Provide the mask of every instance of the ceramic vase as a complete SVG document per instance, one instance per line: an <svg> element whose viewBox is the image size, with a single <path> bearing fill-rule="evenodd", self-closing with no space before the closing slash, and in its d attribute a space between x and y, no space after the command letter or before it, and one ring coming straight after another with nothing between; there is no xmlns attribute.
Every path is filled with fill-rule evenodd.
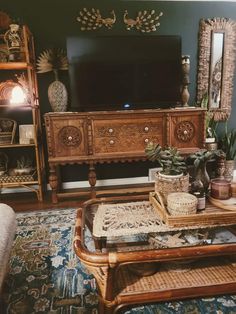
<svg viewBox="0 0 236 314"><path fill-rule="evenodd" d="M65 85L60 81L58 80L56 80L50 84L48 88L48 96L51 107L54 112L63 112L67 111L68 95Z"/></svg>
<svg viewBox="0 0 236 314"><path fill-rule="evenodd" d="M205 193L207 193L209 188L210 180L210 178L206 168L206 163L202 163L196 170L196 178L201 180L201 181L203 184Z"/></svg>

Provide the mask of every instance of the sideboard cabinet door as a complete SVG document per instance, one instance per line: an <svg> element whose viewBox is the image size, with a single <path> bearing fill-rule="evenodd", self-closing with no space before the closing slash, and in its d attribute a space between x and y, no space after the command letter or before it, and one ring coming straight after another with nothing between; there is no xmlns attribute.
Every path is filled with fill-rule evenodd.
<svg viewBox="0 0 236 314"><path fill-rule="evenodd" d="M167 141L169 145L176 147L182 151L188 152L192 152L194 150L198 150L203 147L205 132L204 133L205 127L205 111L182 112L184 111L178 112L173 113L169 116L168 121L169 127L167 128L169 131L167 137Z"/></svg>
<svg viewBox="0 0 236 314"><path fill-rule="evenodd" d="M50 159L57 158L61 159L62 158L69 161L75 157L86 156L87 154L87 144L86 140L87 136L86 119L79 117L75 114L71 115L67 113L68 114L63 115L57 114L52 115L49 114L45 115L46 129L49 158Z"/></svg>

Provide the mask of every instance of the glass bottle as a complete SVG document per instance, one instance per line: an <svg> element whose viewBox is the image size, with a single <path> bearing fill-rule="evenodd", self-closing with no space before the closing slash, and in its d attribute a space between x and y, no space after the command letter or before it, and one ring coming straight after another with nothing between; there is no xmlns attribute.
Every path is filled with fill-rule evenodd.
<svg viewBox="0 0 236 314"><path fill-rule="evenodd" d="M191 194L195 195L196 196L198 200L197 207L197 211L200 211L205 209L206 203L206 198L204 186L201 180L197 177L191 184L191 188L190 190Z"/></svg>

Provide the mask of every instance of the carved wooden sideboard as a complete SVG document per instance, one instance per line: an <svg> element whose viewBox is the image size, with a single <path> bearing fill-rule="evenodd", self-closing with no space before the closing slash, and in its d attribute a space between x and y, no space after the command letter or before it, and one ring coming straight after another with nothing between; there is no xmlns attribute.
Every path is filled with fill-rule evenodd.
<svg viewBox="0 0 236 314"><path fill-rule="evenodd" d="M95 167L95 163L127 162L146 160L145 149L146 144L151 141L160 143L162 146L167 145L175 146L184 154L191 153L203 147L205 139L205 110L198 108L177 108L179 109L157 110L102 111L82 113L74 112L52 113L46 113L44 117L45 121L48 152L48 159L50 171L49 179L49 183L52 189L52 200L54 204L58 201L58 197L62 196L58 189L60 185L58 171L59 166L69 164L80 164L85 163L89 165L88 181L91 187L91 196L95 197L96 174Z"/></svg>

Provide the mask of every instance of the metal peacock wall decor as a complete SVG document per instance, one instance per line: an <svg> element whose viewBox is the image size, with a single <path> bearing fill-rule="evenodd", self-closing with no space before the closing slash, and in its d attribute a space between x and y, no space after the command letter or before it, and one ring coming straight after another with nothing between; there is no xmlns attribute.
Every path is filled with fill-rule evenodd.
<svg viewBox="0 0 236 314"><path fill-rule="evenodd" d="M84 8L79 12L79 16L77 17L77 21L82 24L81 29L82 31L91 30L95 30L104 26L108 29L111 29L116 21L116 16L114 10L111 11L111 17L103 18L101 14L99 9L95 9L93 8L90 10L86 9L88 8Z"/></svg>
<svg viewBox="0 0 236 314"><path fill-rule="evenodd" d="M159 18L164 14L161 11L158 15L155 10L147 11L148 10L139 11L136 18L130 18L126 9L123 16L123 19L127 30L135 29L139 31L145 33L152 32L156 31L160 25ZM76 19L81 25L81 31L89 31L96 30L104 26L108 29L112 29L112 28L116 21L116 15L113 9L110 13L112 17L103 18L99 9L92 8L92 9L83 8L79 13L79 15Z"/></svg>
<svg viewBox="0 0 236 314"><path fill-rule="evenodd" d="M134 19L128 17L128 12L126 9L123 18L127 30L130 30L134 28L139 31L144 32L152 32L157 30L157 27L161 26L160 25L159 19L163 14L163 12L161 12L157 15L154 9L149 12L147 10L141 11L139 11L137 17Z"/></svg>

